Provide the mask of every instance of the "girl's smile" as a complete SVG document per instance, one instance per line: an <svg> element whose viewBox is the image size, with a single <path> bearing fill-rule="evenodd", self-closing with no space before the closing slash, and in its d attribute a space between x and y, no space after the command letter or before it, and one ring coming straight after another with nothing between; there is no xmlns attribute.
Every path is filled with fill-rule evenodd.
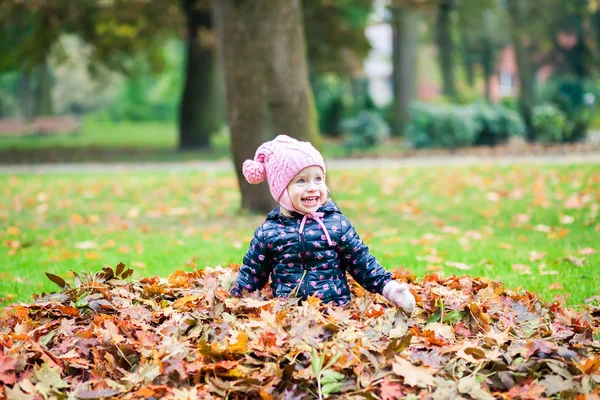
<svg viewBox="0 0 600 400"><path fill-rule="evenodd" d="M309 214L315 211L326 202L327 196L327 187L325 183L325 177L322 169L317 166L311 166L302 170L292 179L287 188L290 199L295 209L304 214Z"/></svg>

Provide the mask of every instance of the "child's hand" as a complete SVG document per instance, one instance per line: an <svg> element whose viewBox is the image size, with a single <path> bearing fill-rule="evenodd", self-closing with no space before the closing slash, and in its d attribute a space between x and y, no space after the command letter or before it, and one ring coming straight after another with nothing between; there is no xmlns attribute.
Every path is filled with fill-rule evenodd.
<svg viewBox="0 0 600 400"><path fill-rule="evenodd" d="M395 281L389 281L384 287L382 293L384 297L395 305L402 308L407 314L411 314L415 308L415 298L409 290L407 285L403 283L402 284Z"/></svg>

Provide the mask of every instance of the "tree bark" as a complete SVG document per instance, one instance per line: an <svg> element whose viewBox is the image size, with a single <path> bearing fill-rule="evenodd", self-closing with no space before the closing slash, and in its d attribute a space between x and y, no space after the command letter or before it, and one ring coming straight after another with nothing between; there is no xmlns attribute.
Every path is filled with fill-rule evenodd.
<svg viewBox="0 0 600 400"><path fill-rule="evenodd" d="M248 184L242 174L242 163L247 159L252 159L258 146L280 134L286 134L301 140L308 140L319 143L315 107L309 85L304 34L301 16L300 0L212 0L213 8L223 69L226 92L228 119L231 136L231 150L241 193L241 207L253 211L267 212L274 204L266 184L256 185Z"/></svg>
<svg viewBox="0 0 600 400"><path fill-rule="evenodd" d="M440 66L442 75L443 86L442 91L444 95L452 99L456 97L457 93L455 83L455 68L453 56L454 56L454 43L452 39L451 16L454 6L454 0L445 0L440 4L438 12L437 29L437 45L438 49Z"/></svg>
<svg viewBox="0 0 600 400"><path fill-rule="evenodd" d="M470 43L468 35L463 26L459 27L461 40L461 55L465 70L465 76L467 83L469 87L473 88L475 84L475 68L474 51Z"/></svg>
<svg viewBox="0 0 600 400"><path fill-rule="evenodd" d="M524 27L527 22L524 15L522 0L508 0L507 2L511 25L511 38L515 53L518 73L519 77L519 103L522 115L528 131L527 138L530 140L534 139L534 132L532 128L532 111L535 100L535 72L534 63L526 46L527 40L524 33L525 31Z"/></svg>
<svg viewBox="0 0 600 400"><path fill-rule="evenodd" d="M490 103L492 102L491 93L491 79L495 71L494 64L494 53L493 44L490 40L486 39L482 41L484 43L482 52L481 53L481 61L484 77L484 95L487 102Z"/></svg>
<svg viewBox="0 0 600 400"><path fill-rule="evenodd" d="M416 84L417 80L416 71L417 62L418 20L417 12L405 7L396 6L391 7L392 17L393 41L393 75L394 113L393 130L395 135L401 135L405 125L409 118L409 109L410 103L416 98Z"/></svg>
<svg viewBox="0 0 600 400"><path fill-rule="evenodd" d="M40 79L39 80L39 98L40 100L38 114L44 116L49 116L53 114L52 89L52 80L51 73L49 65L49 50L45 50L42 62L39 68Z"/></svg>
<svg viewBox="0 0 600 400"><path fill-rule="evenodd" d="M218 71L212 18L210 8L199 8L196 0L182 0L182 5L187 21L187 37L185 82L180 106L179 125L179 150L194 149L205 149L210 147L210 137L221 128L222 115L219 111L219 86L223 84Z"/></svg>
<svg viewBox="0 0 600 400"><path fill-rule="evenodd" d="M21 93L20 97L21 113L22 117L25 121L30 122L33 120L34 112L32 89L32 75L30 69L25 69L21 75L20 84L21 88L20 93Z"/></svg>

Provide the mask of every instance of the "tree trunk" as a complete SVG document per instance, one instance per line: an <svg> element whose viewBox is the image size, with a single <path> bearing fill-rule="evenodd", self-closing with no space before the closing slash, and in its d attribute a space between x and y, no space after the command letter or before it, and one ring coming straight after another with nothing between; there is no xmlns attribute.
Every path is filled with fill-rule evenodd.
<svg viewBox="0 0 600 400"><path fill-rule="evenodd" d="M526 21L524 16L522 0L508 0L507 2L511 25L511 38L515 53L518 73L519 77L519 102L523 118L527 127L528 132L527 137L530 140L534 139L534 134L532 126L532 111L535 100L535 73L534 64L526 45L527 39L524 34Z"/></svg>
<svg viewBox="0 0 600 400"><path fill-rule="evenodd" d="M393 130L395 135L401 135L405 125L409 117L409 109L410 103L416 98L416 84L417 80L416 71L417 62L418 20L417 12L411 10L406 7L395 6L391 8L392 16L393 42L393 75L394 113Z"/></svg>
<svg viewBox="0 0 600 400"><path fill-rule="evenodd" d="M39 80L39 106L38 115L49 116L53 114L52 89L51 73L48 59L49 53L46 49L42 63L39 68L40 79Z"/></svg>
<svg viewBox="0 0 600 400"><path fill-rule="evenodd" d="M300 0L212 0L213 8L223 66L232 154L241 192L241 207L253 211L267 212L274 204L265 183L258 185L249 185L242 174L242 162L253 157L257 147L265 141L273 138L278 134L286 134L301 140L318 141L316 114L309 85Z"/></svg>
<svg viewBox="0 0 600 400"><path fill-rule="evenodd" d="M465 75L467 83L469 87L473 88L475 84L475 61L473 56L475 52L472 48L468 35L461 23L461 26L459 27L461 40L461 55L465 70Z"/></svg>
<svg viewBox="0 0 600 400"><path fill-rule="evenodd" d="M438 12L437 29L437 45L438 49L440 66L442 75L443 86L442 91L444 95L452 99L456 97L457 93L455 85L455 76L454 78L455 69L453 57L454 55L454 43L452 39L451 19L451 15L454 5L454 0L445 0L440 4Z"/></svg>
<svg viewBox="0 0 600 400"><path fill-rule="evenodd" d="M484 77L484 95L487 102L490 103L492 102L491 93L491 79L494 73L494 55L493 44L491 40L485 39L484 41L483 50L481 53L481 61Z"/></svg>
<svg viewBox="0 0 600 400"><path fill-rule="evenodd" d="M32 75L30 69L25 69L21 75L21 79L20 84L21 88L20 93L21 113L22 117L25 121L29 122L33 120L34 112L33 106L32 83Z"/></svg>
<svg viewBox="0 0 600 400"><path fill-rule="evenodd" d="M222 116L219 111L219 87L222 83L219 78L214 34L212 30L213 26L210 9L198 8L196 0L182 0L182 4L187 20L187 37L185 82L180 107L179 130L179 150L194 149L207 149L210 145L210 137L221 128Z"/></svg>

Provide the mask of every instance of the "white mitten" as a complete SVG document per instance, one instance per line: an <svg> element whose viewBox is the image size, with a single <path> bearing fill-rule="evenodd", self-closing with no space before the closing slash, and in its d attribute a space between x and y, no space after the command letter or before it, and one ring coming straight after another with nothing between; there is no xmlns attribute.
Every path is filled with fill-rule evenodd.
<svg viewBox="0 0 600 400"><path fill-rule="evenodd" d="M407 314L411 314L415 308L415 298L409 290L407 285L403 283L399 283L392 280L385 285L383 289L382 294L387 300L391 302L396 306L401 307Z"/></svg>

